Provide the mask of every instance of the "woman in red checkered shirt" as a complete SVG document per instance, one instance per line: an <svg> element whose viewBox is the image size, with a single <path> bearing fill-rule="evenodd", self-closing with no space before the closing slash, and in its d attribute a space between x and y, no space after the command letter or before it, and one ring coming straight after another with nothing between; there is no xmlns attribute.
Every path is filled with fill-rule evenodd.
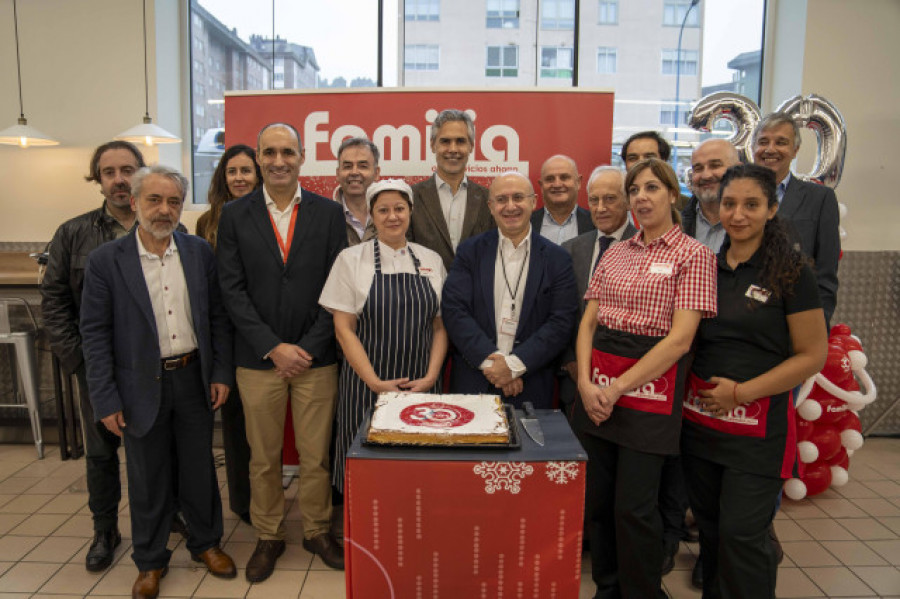
<svg viewBox="0 0 900 599"><path fill-rule="evenodd" d="M594 273L585 296L588 302L577 336L578 388L582 401L577 403L574 422L589 457L587 469L588 521L591 541L592 575L597 587L596 598L652 599L666 596L661 587L661 565L663 558L663 528L658 506L660 479L665 457L679 452L683 392L691 347L700 320L716 314L716 273L713 252L681 231L673 205L679 197L678 180L668 163L652 158L638 162L627 173L625 187L633 212L642 230L632 238L614 245L604 254Z"/></svg>

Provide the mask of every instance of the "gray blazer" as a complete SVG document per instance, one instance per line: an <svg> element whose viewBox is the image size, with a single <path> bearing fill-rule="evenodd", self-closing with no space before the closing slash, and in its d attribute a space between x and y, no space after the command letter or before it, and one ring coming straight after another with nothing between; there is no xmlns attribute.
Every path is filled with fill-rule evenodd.
<svg viewBox="0 0 900 599"><path fill-rule="evenodd" d="M438 194L435 175L428 179L412 186L414 197L414 204L407 236L409 240L420 244L438 253L441 257L448 272L454 259L454 252L447 223L444 218ZM468 179L466 205L460 242L470 237L478 235L496 227L488 207L488 189Z"/></svg>
<svg viewBox="0 0 900 599"><path fill-rule="evenodd" d="M826 186L803 181L792 175L777 213L786 223L801 251L814 261L814 268L827 325L829 323L836 306L838 286L837 270L841 249L839 230L839 214L838 203L834 191Z"/></svg>

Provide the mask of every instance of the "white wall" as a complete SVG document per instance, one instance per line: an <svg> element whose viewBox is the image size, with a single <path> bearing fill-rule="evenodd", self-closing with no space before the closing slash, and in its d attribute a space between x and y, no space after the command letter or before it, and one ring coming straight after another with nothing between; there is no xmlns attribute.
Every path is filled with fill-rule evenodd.
<svg viewBox="0 0 900 599"><path fill-rule="evenodd" d="M144 113L144 89L141 8L141 0L19 0L18 13L24 108L29 124L62 142L58 147L24 149L0 144L0 241L47 241L62 221L99 206L102 200L98 185L84 181L93 148L141 121ZM11 0L0 1L0 130L14 124L19 114ZM156 123L177 132L180 122L157 117L154 11L153 1L148 2L148 35L150 82L150 113ZM164 162L180 166L181 145L162 149ZM178 0L159 0L162 16L178 11ZM141 147L148 163L161 159L157 148ZM187 214L186 224L192 229L196 214ZM178 98L178 89L166 88L165 92ZM168 31L168 39L177 41L178 33ZM163 56L177 52L177 45Z"/></svg>

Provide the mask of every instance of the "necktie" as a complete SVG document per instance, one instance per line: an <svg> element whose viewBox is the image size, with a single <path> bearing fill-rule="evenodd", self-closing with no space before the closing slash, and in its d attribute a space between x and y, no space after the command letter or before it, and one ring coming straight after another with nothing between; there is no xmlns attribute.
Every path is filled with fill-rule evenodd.
<svg viewBox="0 0 900 599"><path fill-rule="evenodd" d="M596 259L591 270L591 275L595 271L600 260L605 252L610 246L613 240L613 238L609 236L600 236L598 242L599 240L599 251Z"/></svg>

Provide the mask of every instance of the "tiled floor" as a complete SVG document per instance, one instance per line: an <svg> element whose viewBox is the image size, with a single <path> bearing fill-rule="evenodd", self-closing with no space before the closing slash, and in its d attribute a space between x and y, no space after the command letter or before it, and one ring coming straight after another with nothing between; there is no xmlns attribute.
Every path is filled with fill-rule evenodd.
<svg viewBox="0 0 900 599"><path fill-rule="evenodd" d="M852 458L850 483L799 503L787 501L776 519L776 527L787 555L778 573L778 598L849 597L900 597L900 439L870 439ZM102 574L87 573L83 565L92 531L84 479L84 460L61 461L57 450L48 448L46 459L37 461L33 445L0 445L0 599L21 598L128 597L137 572L130 558L130 532L127 501L123 501L119 526L124 537L113 566ZM169 573L161 585L161 597L338 599L345 596L343 573L331 570L300 547L299 515L294 500L297 488L295 483L287 490L288 504L288 548L273 576L263 584L248 585L240 572L237 580L221 581L195 566L180 540L173 536L169 547L175 547ZM683 544L674 571L664 578L665 586L674 599L700 598L689 582L697 545ZM226 511L224 546L240 567L246 564L255 542L254 530ZM580 598L590 598L593 594L588 562L585 558Z"/></svg>

